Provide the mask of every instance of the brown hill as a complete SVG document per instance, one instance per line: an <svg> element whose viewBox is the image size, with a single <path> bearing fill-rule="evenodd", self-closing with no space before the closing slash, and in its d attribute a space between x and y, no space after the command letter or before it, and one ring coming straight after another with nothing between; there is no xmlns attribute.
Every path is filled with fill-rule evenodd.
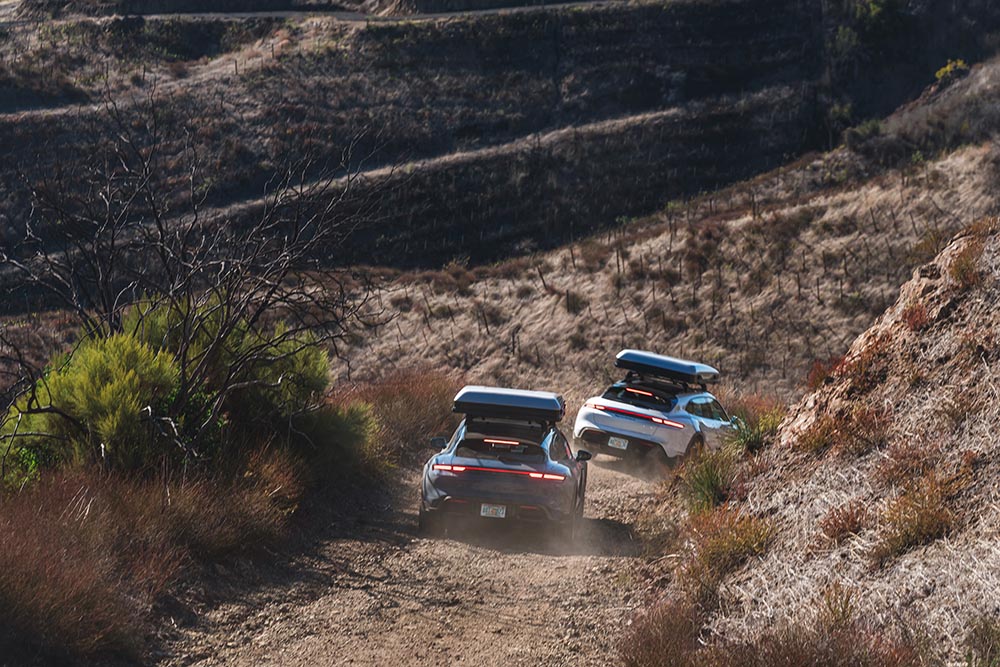
<svg viewBox="0 0 1000 667"><path fill-rule="evenodd" d="M961 659L969 630L980 618L994 616L1000 607L1000 551L996 550L1000 511L997 504L1000 455L995 431L1000 421L1000 225L995 218L976 223L958 236L935 260L919 268L891 308L852 345L844 363L819 390L803 399L791 413L740 509L771 520L777 531L768 553L722 584L720 610L709 626L727 638L752 633L766 627L802 619L822 591L836 585L848 591L859 614L886 626L900 620L929 636L934 652L951 659ZM857 519L846 529L848 516Z"/></svg>

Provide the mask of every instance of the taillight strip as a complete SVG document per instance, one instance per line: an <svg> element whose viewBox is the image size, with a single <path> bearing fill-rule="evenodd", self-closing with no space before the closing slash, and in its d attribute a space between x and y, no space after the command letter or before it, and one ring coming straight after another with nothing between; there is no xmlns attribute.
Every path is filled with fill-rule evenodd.
<svg viewBox="0 0 1000 667"><path fill-rule="evenodd" d="M637 418L648 420L658 424L666 425L678 429L683 429L684 425L678 422L663 418L651 416L623 409L592 403L588 403L584 406L597 410L616 413Z"/></svg>
<svg viewBox="0 0 1000 667"><path fill-rule="evenodd" d="M565 476L556 474L527 471L512 470L473 466L460 466L445 464L433 464L432 469L451 472L478 471L521 475L525 475L533 479L541 479L555 481L565 481Z"/></svg>

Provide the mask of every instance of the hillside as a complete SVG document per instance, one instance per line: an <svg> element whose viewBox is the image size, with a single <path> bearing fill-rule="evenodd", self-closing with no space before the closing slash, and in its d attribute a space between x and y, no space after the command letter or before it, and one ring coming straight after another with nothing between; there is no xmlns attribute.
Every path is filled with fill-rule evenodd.
<svg viewBox="0 0 1000 667"><path fill-rule="evenodd" d="M80 16L114 10L116 2L60 4L60 19L0 25L0 38L11 56L0 60L0 145L14 147L0 173L0 187L14 194L0 203L5 228L22 226L29 209L21 182L81 170L109 136L107 102L124 112L140 141L153 141L139 129L153 125L135 101L157 108L158 172L175 208L183 202L183 179L193 159L201 165L199 191L222 219L250 215L271 175L297 156L334 168L350 146L348 169L360 171L358 188L381 204L344 254L329 261L350 264L362 258L397 267L438 267L458 257L480 264L564 244L683 199L770 170L807 151L834 143L841 130L874 114L881 115L918 94L951 57L974 62L991 54L1000 18L992 4L870 2L871 16L834 3L748 0L589 4L558 8L530 7L529 11L370 20L361 14L194 15ZM44 16L46 4L25 0L18 5L20 16ZM185 11L186 4L154 3L153 11ZM915 58L910 43L928 44Z"/></svg>
<svg viewBox="0 0 1000 667"><path fill-rule="evenodd" d="M858 614L881 626L904 622L931 639L935 652L952 660L962 658L968 633L981 619L992 617L1000 603L995 530L999 520L996 482L1000 457L994 432L998 419L1000 356L996 342L1000 325L996 305L1000 296L1000 237L996 219L983 219L958 236L936 259L918 269L893 306L853 344L843 366L819 390L802 399L792 411L739 509L752 515L769 517L777 532L767 554L727 580L720 590L720 611L710 624L711 632L732 638L801 619L823 590L837 584L850 592ZM858 524L834 535L831 520L847 508L857 508ZM867 442L851 435L860 429L872 435ZM862 413L870 423L858 427Z"/></svg>
<svg viewBox="0 0 1000 667"><path fill-rule="evenodd" d="M473 271L457 265L438 272L402 275L380 301L392 322L357 339L355 346L341 351L340 377L360 379L416 363L459 370L481 380L561 389L578 402L612 378L611 356L623 347L636 346L702 359L719 366L730 384L795 397L813 363L842 355L851 341L896 298L898 288L916 266L932 257L964 221L997 210L995 154L990 145L966 147L923 165L839 182L845 172L862 168L848 150L815 157L756 180L633 223L627 233L598 236L557 251Z"/></svg>

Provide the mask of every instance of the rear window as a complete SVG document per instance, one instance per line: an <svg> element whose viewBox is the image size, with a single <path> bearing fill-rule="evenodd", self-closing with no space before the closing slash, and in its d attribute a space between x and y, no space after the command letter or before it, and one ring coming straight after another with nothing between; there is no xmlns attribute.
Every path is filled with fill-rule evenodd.
<svg viewBox="0 0 1000 667"><path fill-rule="evenodd" d="M642 386L613 385L603 394L603 398L616 401L643 408L664 411L669 411L673 409L677 402L676 396Z"/></svg>
<svg viewBox="0 0 1000 667"><path fill-rule="evenodd" d="M466 457L498 460L504 462L526 463L541 462L545 460L545 451L540 445L499 438L482 437L484 438L466 438L460 442L455 452L457 456Z"/></svg>

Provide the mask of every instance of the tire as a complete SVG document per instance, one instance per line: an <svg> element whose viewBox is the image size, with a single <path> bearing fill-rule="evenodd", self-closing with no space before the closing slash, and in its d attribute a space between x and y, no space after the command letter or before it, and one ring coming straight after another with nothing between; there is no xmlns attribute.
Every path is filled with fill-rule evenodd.
<svg viewBox="0 0 1000 667"><path fill-rule="evenodd" d="M570 518L562 522L558 527L558 534L562 543L568 545L573 545L577 538L582 517L583 511L583 503L578 499L570 516Z"/></svg>
<svg viewBox="0 0 1000 667"><path fill-rule="evenodd" d="M687 459L694 459L699 458L706 452L706 447L704 439L700 434L695 434L689 443L685 451L684 458Z"/></svg>
<svg viewBox="0 0 1000 667"><path fill-rule="evenodd" d="M676 458L670 458L661 447L658 447L646 455L650 462L649 469L652 474L663 478L667 478L674 472L678 462Z"/></svg>
<svg viewBox="0 0 1000 667"><path fill-rule="evenodd" d="M442 518L435 513L425 511L421 506L418 516L418 535L425 537L440 537L444 532L444 523Z"/></svg>

